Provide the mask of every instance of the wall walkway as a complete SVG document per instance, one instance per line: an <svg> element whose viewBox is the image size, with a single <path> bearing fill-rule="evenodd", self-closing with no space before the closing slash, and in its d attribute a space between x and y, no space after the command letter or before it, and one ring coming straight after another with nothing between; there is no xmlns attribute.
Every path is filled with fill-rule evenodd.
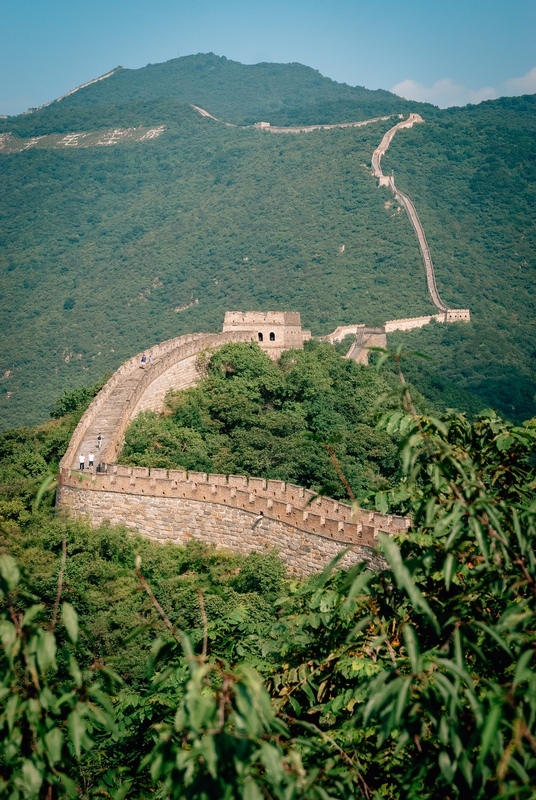
<svg viewBox="0 0 536 800"><path fill-rule="evenodd" d="M141 410L162 410L166 393L171 388L183 390L199 380L198 355L228 342L249 341L257 336L252 330L209 335L194 334L167 341L146 351L154 363L150 368L141 369L141 353L123 364L93 401L77 426L68 449L60 464L57 503L77 515L87 515L94 525L107 520L130 528L149 538L164 542L184 543L191 537L241 552L277 547L290 570L298 575L320 570L342 549L350 547L344 563L348 565L358 560L372 561L373 568L381 565L373 551L379 530L392 534L407 530L410 520L356 509L329 498L317 498L313 492L280 481L193 472L125 466L117 463L127 425ZM97 457L94 471L78 471L78 455L92 450ZM103 450L97 451L95 446L99 432L105 437Z"/></svg>
<svg viewBox="0 0 536 800"><path fill-rule="evenodd" d="M439 311L445 313L450 310L441 299L438 292L433 264L429 248L424 231L416 210L410 198L396 187L393 176L385 176L381 168L381 159L387 150L396 132L402 129L411 127L415 124L425 122L419 114L410 114L407 120L399 123L385 133L379 145L373 153L371 161L373 173L377 179L380 186L388 186L393 191L395 198L405 210L416 233L421 254L425 267L428 290L431 300ZM464 309L460 319L468 319L469 311Z"/></svg>
<svg viewBox="0 0 536 800"><path fill-rule="evenodd" d="M187 388L195 383L199 377L196 365L198 355L205 350L220 346L228 342L251 341L251 332L237 331L217 334L191 334L175 338L154 346L145 351L147 358L152 357L154 362L152 366L141 369L141 353L124 363L114 374L93 401L81 419L73 434L68 448L60 464L60 469L78 469L78 458L80 453L87 454L94 451L96 468L101 462L114 463L121 449L124 433L130 421L142 410L163 410L165 394L172 388L179 389ZM100 433L104 437L101 450L97 450L97 438Z"/></svg>

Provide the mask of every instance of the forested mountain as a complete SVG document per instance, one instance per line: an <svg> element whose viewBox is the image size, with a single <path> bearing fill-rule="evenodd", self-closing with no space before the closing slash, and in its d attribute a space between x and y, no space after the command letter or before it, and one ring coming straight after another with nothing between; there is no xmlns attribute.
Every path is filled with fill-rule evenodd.
<svg viewBox="0 0 536 800"><path fill-rule="evenodd" d="M433 384L434 369L515 420L534 415L534 279L536 232L533 216L536 154L536 98L506 98L449 111L400 99L390 93L340 85L301 65L242 65L211 55L198 55L136 70L122 70L39 111L0 121L0 144L22 138L17 152L0 149L0 246L2 351L0 365L0 411L3 427L43 420L60 390L97 380L129 356L156 341L192 331L220 330L225 309L296 309L316 336L347 322L380 323L388 319L433 313L415 236L407 218L386 189L378 189L370 171L370 157L385 131L409 111L418 111L426 122L396 135L383 162L385 173L395 171L397 185L414 200L431 248L440 293L449 306L471 308L472 323L431 327L392 338L433 356L437 364L414 370L414 383ZM393 115L367 126L294 135L272 134L245 126L261 119L282 125L340 122ZM62 137L34 141L34 137L99 132L84 144L83 136L62 145ZM122 136L131 128L161 131L152 138ZM200 115L189 104L200 106L235 128Z"/></svg>
<svg viewBox="0 0 536 800"><path fill-rule="evenodd" d="M350 120L374 116L378 114L397 113L415 105L383 90L372 91L361 87L353 87L335 82L309 67L297 63L291 64L262 63L254 65L245 65L210 53L174 59L160 64L151 64L136 70L117 68L113 75L101 82L94 83L62 100L62 110L66 108L103 106L164 98L207 108L214 115L236 124L251 124L268 115L273 123L288 124L291 119L303 124L309 117L312 123L318 122L317 107L332 107L332 115L327 117L327 121L340 122L341 107L346 107Z"/></svg>
<svg viewBox="0 0 536 800"><path fill-rule="evenodd" d="M534 800L536 691L535 661L536 418L520 426L479 409L490 403L515 421L534 416L534 305L536 100L531 96L445 111L401 100L392 94L339 85L300 65L241 66L209 54L114 74L38 111L0 122L0 410L2 426L27 425L0 432L0 789L1 797L222 798L441 800L455 798ZM415 202L431 248L440 294L449 307L470 307L472 321L389 335L388 344L433 355L434 362L404 357L402 384L398 352L381 371L343 359L345 346L312 341L272 362L256 343L226 345L205 359L197 386L167 394L164 413L142 412L126 430L122 463L230 472L292 481L342 500L355 494L363 508L407 516L412 524L405 534L377 538L386 569L374 572L363 563L343 572L337 559L320 574L290 579L276 550L247 554L219 551L198 541L161 546L106 523L97 528L54 507L55 476L76 425L110 370L151 343L186 332L219 330L226 309L296 309L316 336L342 325L434 313L413 228L388 189L376 187L369 159L386 131L411 110L420 112L425 123L396 133L383 167ZM273 134L247 125L260 119L283 125L363 120L381 116L366 126L295 134ZM192 103L222 120L203 117Z"/></svg>

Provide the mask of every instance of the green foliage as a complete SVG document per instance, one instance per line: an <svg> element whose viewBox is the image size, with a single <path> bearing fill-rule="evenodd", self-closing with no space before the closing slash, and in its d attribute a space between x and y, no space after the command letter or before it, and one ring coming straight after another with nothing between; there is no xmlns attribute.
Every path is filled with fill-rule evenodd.
<svg viewBox="0 0 536 800"><path fill-rule="evenodd" d="M2 319L4 334L0 373L9 373L0 386L3 425L38 422L65 386L86 386L148 344L187 332L220 330L226 309L300 309L304 325L325 334L337 324L364 316L371 322L408 314L434 311L427 298L414 232L399 214L392 217L368 172L358 164L366 163L390 121L349 131L318 132L304 137L279 137L248 129L226 128L173 101L160 100L134 109L91 109L93 125L167 124L159 139L110 147L61 151L31 150L1 158L2 198L10 196L9 204L0 205L8 235L0 255L3 282L2 307L16 310ZM389 282L375 283L382 274L389 269ZM63 309L68 299L77 301L73 309ZM70 130L84 121L70 118ZM53 113L63 113L59 103Z"/></svg>
<svg viewBox="0 0 536 800"><path fill-rule="evenodd" d="M398 410L385 413L380 424L400 441L403 480L378 497L379 504L395 503L413 514L412 530L395 541L385 536L381 542L387 569L370 573L362 562L346 572L337 571L337 562L304 582L285 582L280 564L271 554L228 558L196 543L187 548L161 547L109 529L90 530L80 523L50 523L42 516L4 533L1 556L3 641L0 665L5 693L0 696L0 711L13 722L2 742L0 773L5 797L63 794L141 798L149 795L200 798L368 798L441 800L455 797L532 799L536 764L536 674L534 667L536 608L535 420L516 427L491 412L470 423L464 415L408 416ZM235 354L230 349L210 366L207 380L265 380L263 385L278 386L278 367L273 364L268 376L254 348ZM147 677L126 675L122 690L104 664L127 672L130 648L138 648L140 661L149 655ZM251 605L214 605L213 597L224 599L230 591L265 602L265 616L254 619ZM115 639L103 636L103 616L96 611L99 602L123 628ZM142 571L133 571L135 553L141 556ZM57 567L64 538L66 561ZM152 645L148 625L159 635Z"/></svg>
<svg viewBox="0 0 536 800"><path fill-rule="evenodd" d="M279 558L267 556L252 551L234 582L235 589L242 592L256 592L268 599L275 600L280 594L285 575L285 570L284 566Z"/></svg>
<svg viewBox="0 0 536 800"><path fill-rule="evenodd" d="M93 399L111 376L108 374L94 385L90 387L82 387L64 391L62 395L56 402L50 413L50 416L57 419L76 412L81 415L87 408Z"/></svg>
<svg viewBox="0 0 536 800"><path fill-rule="evenodd" d="M68 555L64 579L64 596L83 620L81 637L88 651L87 667L95 660L113 668L129 686L138 690L145 684L146 664L155 630L160 631L162 627L148 599L139 592L138 582L132 570L136 555L141 556L146 574L157 598L165 606L174 625L189 632L195 647L199 647L202 637L202 619L197 591L202 590L214 653L224 656L249 654L252 659L261 657L260 633L269 629L274 620L273 598L281 593L285 570L276 554L253 553L248 556L220 552L194 541L183 547L159 547L134 535L125 535L125 530L102 526L94 532L81 522L68 521L65 525L42 514L30 518L29 514L20 524L5 526L0 539L0 546L15 557L24 573L27 585L50 609L56 596L58 554L61 549L62 537L66 538ZM138 636L129 638L137 630Z"/></svg>
<svg viewBox="0 0 536 800"><path fill-rule="evenodd" d="M300 719L315 713L344 749L356 748L369 785L385 797L532 797L536 764L536 748L532 733L536 711L536 674L530 665L534 642L536 567L534 556L536 476L533 459L536 442L535 422L516 428L490 414L472 425L462 416L415 420L398 412L385 418L384 425L397 429L403 439L402 454L408 477L397 492L414 514L413 532L398 543L384 536L382 543L390 571L374 577L358 567L346 575L325 576L304 586L291 600L295 613L282 615L274 652L279 652L280 666L270 678L271 691L279 696L279 706Z"/></svg>
<svg viewBox="0 0 536 800"><path fill-rule="evenodd" d="M534 106L532 98L503 99L468 108L443 111L381 93L341 86L300 65L243 66L212 56L194 56L115 75L38 112L0 122L0 128L24 136L165 124L165 132L157 139L98 148L34 149L0 157L0 210L4 231L0 253L3 346L0 358L2 427L39 422L64 388L86 385L151 343L183 333L219 330L226 309L296 309L316 336L347 322L383 323L387 319L432 313L414 231L388 193L376 187L366 165L392 119L363 127L281 136L245 128L228 127L199 116L187 103L201 104L223 118L266 118L275 123L333 121L419 110L427 123L397 134L386 155L385 170L395 169L398 185L414 199L432 250L440 293L450 305L471 308L473 323L409 334L434 356L443 378L517 421L533 414L531 268L535 246L531 214Z"/></svg>
<svg viewBox="0 0 536 800"><path fill-rule="evenodd" d="M42 486L45 477L56 473L59 462L64 454L77 423L93 398L103 386L109 375L92 386L71 390L65 390L50 412L53 421L33 428L26 428L9 429L0 434L0 522L4 520L15 520L24 521L41 486L38 505L44 501L49 507L52 502L52 489L56 487L49 481L48 486Z"/></svg>
<svg viewBox="0 0 536 800"><path fill-rule="evenodd" d="M317 797L322 795L302 791L307 785L299 751L287 745L288 731L273 709L270 698L259 675L253 670L243 667L233 673L218 664L207 665L194 660L187 639L183 637L191 674L183 690L173 724L161 726L156 746L146 757L145 763L150 764L151 778L160 784L165 796L172 798L210 798L241 797L245 800L261 800L269 791L269 796L282 799L302 796Z"/></svg>
<svg viewBox="0 0 536 800"><path fill-rule="evenodd" d="M461 413L436 414L415 394L418 416L384 404L381 424L375 428L374 401L384 391L393 393L393 379L341 359L331 346L313 344L272 364L256 347L224 347L211 357L199 387L169 396L167 416L141 415L126 435L132 462L265 475L320 488L339 479L322 441L329 444L356 492L375 490L377 509L412 514L410 534L380 541L387 569L374 575L361 563L345 573L332 566L305 581L287 581L276 554L227 555L195 542L185 547L161 547L107 526L96 529L52 515L52 474L92 391L66 391L46 425L8 430L0 437L0 797L83 797L310 798L533 800L536 771L535 423L511 424L490 411L471 421ZM390 123L286 138L217 125L182 105L190 101L244 122L270 112L270 122L332 121L377 108L393 109L393 96L340 87L299 65L243 67L208 55L118 74L40 112L0 123L23 136L128 125L166 124L166 134L154 141L105 150L33 151L2 157L3 193L2 307L13 311L3 319L3 405L6 422L39 417L65 386L81 386L152 340L219 326L225 309L296 307L316 334L361 319L370 323L430 311L412 229L362 168ZM467 391L516 420L533 414L531 266L534 252L533 200L534 98L511 98L447 112L426 108L426 123L395 137L384 164L415 202L432 248L440 291L447 303L472 309L473 322L392 335L394 342L433 354L441 377L426 364L409 368L408 376L440 410L450 405L476 412ZM153 99L155 83L162 85L161 99L131 101L133 90ZM255 76L246 92L235 91L246 73Z"/></svg>
<svg viewBox="0 0 536 800"><path fill-rule="evenodd" d="M9 606L0 613L0 672L2 679L0 686L0 796L14 800L57 796L78 797L77 784L82 754L93 749L95 736L105 729L113 735L115 731L109 694L114 676L96 665L87 670L81 669L77 660L78 618L72 606L64 601L61 607L61 622L67 635L58 641L55 631L58 609L56 605L51 626L43 625L43 604L30 604L32 597L18 594L20 575L14 558L3 554L0 558L0 604Z"/></svg>
<svg viewBox="0 0 536 800"><path fill-rule="evenodd" d="M4 431L0 436L0 520L17 519L28 511L45 476L57 470L57 466L67 447L77 422L76 413L34 428L21 428Z"/></svg>
<svg viewBox="0 0 536 800"><path fill-rule="evenodd" d="M303 351L288 351L275 363L255 344L229 344L218 349L208 360L207 374L195 388L168 394L166 412L161 417L151 411L140 414L127 429L121 459L123 463L158 467L179 468L280 479L319 490L328 485L330 494L347 499L346 491L323 443L335 439L335 453L356 495L362 496L385 485L386 479L396 473L398 467L395 440L375 429L374 415L376 399L392 387L392 383L377 375L374 370L344 359L329 345L310 342Z"/></svg>

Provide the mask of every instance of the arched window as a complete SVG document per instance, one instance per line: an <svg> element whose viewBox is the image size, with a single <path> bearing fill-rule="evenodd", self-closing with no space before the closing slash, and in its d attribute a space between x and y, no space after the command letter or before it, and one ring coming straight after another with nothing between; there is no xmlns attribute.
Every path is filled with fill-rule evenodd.
<svg viewBox="0 0 536 800"><path fill-rule="evenodd" d="M270 332L269 336L269 340L271 341L275 341L275 334L274 332Z"/></svg>
<svg viewBox="0 0 536 800"><path fill-rule="evenodd" d="M263 334L264 333L260 332L258 334L258 341L261 342L263 341Z"/></svg>

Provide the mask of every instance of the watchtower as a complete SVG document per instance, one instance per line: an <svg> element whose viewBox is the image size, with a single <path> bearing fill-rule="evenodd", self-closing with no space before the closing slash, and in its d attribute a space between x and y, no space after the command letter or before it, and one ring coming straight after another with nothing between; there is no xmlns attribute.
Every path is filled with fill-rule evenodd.
<svg viewBox="0 0 536 800"><path fill-rule="evenodd" d="M302 330L300 314L296 312L226 312L223 327L223 333L235 331L251 331L254 339L268 354L273 359L279 358L282 352L289 349L302 349L304 341L311 338L311 332Z"/></svg>

